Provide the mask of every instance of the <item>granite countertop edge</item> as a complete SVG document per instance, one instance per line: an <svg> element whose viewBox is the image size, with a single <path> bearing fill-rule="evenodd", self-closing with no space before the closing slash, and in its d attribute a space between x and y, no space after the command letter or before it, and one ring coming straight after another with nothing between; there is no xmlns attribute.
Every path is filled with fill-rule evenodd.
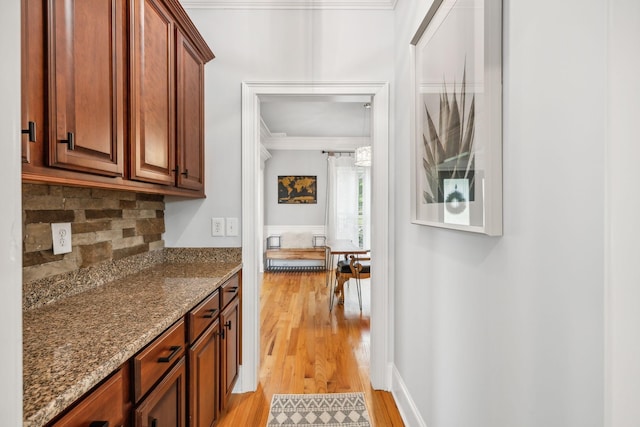
<svg viewBox="0 0 640 427"><path fill-rule="evenodd" d="M135 277L140 281L141 275L159 275L164 281L171 280L171 286L175 286L190 295L179 300L170 302L173 309L165 312L148 322L143 329L138 325L133 337L119 343L117 350L107 351L108 356L95 355L84 369L76 369L82 373L75 376L72 384L67 385L61 390L55 390L55 384L43 385L38 382L38 392L29 392L25 374L25 390L23 399L24 413L23 427L37 427L45 425L122 365L219 287L227 280L242 269L241 262L219 262L208 265L217 272L221 270L224 274L207 277L207 272L198 269L204 263L165 263L145 269L117 281L117 286L109 283L97 288L86 291L52 305L28 311L29 319L24 320L23 328L28 328L34 323L46 325L48 316L56 316L56 305L73 311L74 304L81 305L82 299L100 298L105 291L101 288L118 287L110 290L113 294L131 286L128 281L136 282ZM165 268L177 265L198 270L197 277L190 277L188 273L182 272L183 276L168 279L162 275ZM54 353L58 349L44 340L37 349L47 355ZM140 310L140 301L128 301L129 306L117 310L125 313L132 310L137 314ZM31 356L25 344L25 373L29 370L30 359L38 359L37 355ZM88 344L99 338L89 333L83 338ZM46 398L47 394L39 391L43 387L52 397ZM82 320L75 319L74 324L83 324ZM91 325L93 319L86 319L86 324ZM154 295L158 292L154 289L148 293ZM77 366L77 360L70 363ZM73 347L81 344L73 342ZM39 320L30 322L34 317ZM190 293L191 288L195 293Z"/></svg>

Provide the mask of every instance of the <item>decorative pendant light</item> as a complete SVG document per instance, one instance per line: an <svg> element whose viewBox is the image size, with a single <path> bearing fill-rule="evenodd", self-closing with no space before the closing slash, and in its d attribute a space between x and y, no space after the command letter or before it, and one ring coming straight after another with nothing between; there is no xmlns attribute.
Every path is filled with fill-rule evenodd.
<svg viewBox="0 0 640 427"><path fill-rule="evenodd" d="M372 146L362 146L355 149L355 166L369 167L371 166L372 152Z"/></svg>

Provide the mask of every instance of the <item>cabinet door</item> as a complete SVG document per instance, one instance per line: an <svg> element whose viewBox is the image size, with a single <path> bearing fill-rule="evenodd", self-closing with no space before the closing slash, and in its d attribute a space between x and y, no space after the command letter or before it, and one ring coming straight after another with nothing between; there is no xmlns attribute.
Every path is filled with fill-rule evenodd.
<svg viewBox="0 0 640 427"><path fill-rule="evenodd" d="M45 43L45 17L42 0L21 0L21 23L22 27L21 36L21 95L22 99L21 108L23 134L22 139L22 162L40 166L44 165L44 142L46 138L45 102L46 98L45 87L46 78ZM28 133L31 125L31 134Z"/></svg>
<svg viewBox="0 0 640 427"><path fill-rule="evenodd" d="M93 422L103 421L108 422L110 426L116 427L124 425L125 421L125 407L126 385L125 374L121 369L112 376L85 398L81 402L62 418L51 426L56 427L83 427L88 426Z"/></svg>
<svg viewBox="0 0 640 427"><path fill-rule="evenodd" d="M50 0L48 13L49 39L49 116L50 122L49 165L63 168L114 176L123 176L124 121L125 102L124 93L125 72L124 53L125 32L124 17L126 0Z"/></svg>
<svg viewBox="0 0 640 427"><path fill-rule="evenodd" d="M158 0L133 0L132 18L131 51L131 160L131 179L170 185L175 185L175 129L174 36L174 25L169 12Z"/></svg>
<svg viewBox="0 0 640 427"><path fill-rule="evenodd" d="M190 392L189 396L190 416L190 427L211 427L218 419L220 382L219 377L219 321L216 320L193 345L189 352L189 370Z"/></svg>
<svg viewBox="0 0 640 427"><path fill-rule="evenodd" d="M237 379L239 370L240 340L239 328L240 322L239 299L235 298L222 312L220 318L221 323L220 328L224 331L222 344L221 361L222 385L223 387L221 399L221 409L225 408Z"/></svg>
<svg viewBox="0 0 640 427"><path fill-rule="evenodd" d="M171 370L150 393L135 411L135 427L185 427L186 423L186 377L185 358L183 357Z"/></svg>
<svg viewBox="0 0 640 427"><path fill-rule="evenodd" d="M177 101L177 144L179 174L176 181L179 187L195 190L204 190L204 95L204 63L193 46L181 33L177 31L176 67Z"/></svg>

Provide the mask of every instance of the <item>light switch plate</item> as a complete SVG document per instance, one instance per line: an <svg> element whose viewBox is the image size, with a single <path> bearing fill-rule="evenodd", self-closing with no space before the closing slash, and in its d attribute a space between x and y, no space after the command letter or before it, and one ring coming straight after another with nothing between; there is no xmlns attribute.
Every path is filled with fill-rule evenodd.
<svg viewBox="0 0 640 427"><path fill-rule="evenodd" d="M53 251L54 255L68 253L72 251L72 242L71 223L51 223L53 246Z"/></svg>
<svg viewBox="0 0 640 427"><path fill-rule="evenodd" d="M226 235L229 236L238 236L239 221L238 218L234 217L229 217L231 218L226 218Z"/></svg>

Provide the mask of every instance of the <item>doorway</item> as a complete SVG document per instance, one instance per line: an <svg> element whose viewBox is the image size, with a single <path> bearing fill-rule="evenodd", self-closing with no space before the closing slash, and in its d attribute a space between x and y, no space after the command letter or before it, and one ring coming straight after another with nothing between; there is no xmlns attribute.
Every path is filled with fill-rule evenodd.
<svg viewBox="0 0 640 427"><path fill-rule="evenodd" d="M389 221L389 94L388 83L294 83L246 82L242 85L242 209L243 309L243 361L238 384L241 392L252 391L257 389L260 359L259 326L259 267L262 261L262 219L260 201L261 193L260 148L260 96L297 95L301 96L316 95L369 95L372 100L372 129L373 153L372 157L371 254L373 260L371 280L371 345L370 378L373 389L390 390L391 384L393 313L393 287L389 273L390 244Z"/></svg>

